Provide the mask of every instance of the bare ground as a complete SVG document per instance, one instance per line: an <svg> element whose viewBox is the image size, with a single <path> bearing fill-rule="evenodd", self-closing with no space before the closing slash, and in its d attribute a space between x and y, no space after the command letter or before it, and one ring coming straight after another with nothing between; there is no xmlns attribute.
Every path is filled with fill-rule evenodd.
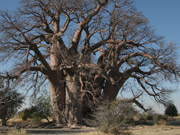
<svg viewBox="0 0 180 135"><path fill-rule="evenodd" d="M30 129L21 129L21 131L26 131L26 134L24 135L105 135L104 133L98 132L95 128L83 127L82 128L76 129L63 128L61 129L38 129L34 128ZM129 132L133 135L180 135L180 127L178 126L135 126L137 127L132 127L127 131ZM5 130L5 128L1 127L0 126L0 131ZM16 130L13 128L9 128L9 130ZM0 135L4 135L1 131Z"/></svg>
<svg viewBox="0 0 180 135"><path fill-rule="evenodd" d="M77 129L70 129L66 128L60 129L43 130L45 129L40 130L30 129L26 130L28 134L39 135L104 135L103 133L99 132L94 128L83 127L85 128ZM180 135L180 127L176 126L135 126L137 127L130 128L129 132L133 135Z"/></svg>
<svg viewBox="0 0 180 135"><path fill-rule="evenodd" d="M85 135L90 132L96 132L96 129L94 128L84 127L82 128L70 129L70 128L54 129L27 129L26 132L27 134L38 135L75 135L81 133Z"/></svg>

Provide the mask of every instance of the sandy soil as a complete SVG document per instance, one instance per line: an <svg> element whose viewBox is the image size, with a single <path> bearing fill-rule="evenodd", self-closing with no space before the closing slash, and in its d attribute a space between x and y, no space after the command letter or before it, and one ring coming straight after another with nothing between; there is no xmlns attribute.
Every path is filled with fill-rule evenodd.
<svg viewBox="0 0 180 135"><path fill-rule="evenodd" d="M129 132L133 134L131 135L180 135L180 127L174 126L135 126L137 127L130 128ZM35 135L106 135L102 133L97 131L95 128L88 128L74 129L70 129L66 128L68 129L59 129L43 130L45 129L40 130L28 129L27 132L28 133Z"/></svg>
<svg viewBox="0 0 180 135"><path fill-rule="evenodd" d="M95 128L91 128L85 127L86 128L72 129L67 128L57 129L27 129L26 132L27 134L36 135L75 135L81 133L84 135L85 135L90 132L96 132L96 129Z"/></svg>

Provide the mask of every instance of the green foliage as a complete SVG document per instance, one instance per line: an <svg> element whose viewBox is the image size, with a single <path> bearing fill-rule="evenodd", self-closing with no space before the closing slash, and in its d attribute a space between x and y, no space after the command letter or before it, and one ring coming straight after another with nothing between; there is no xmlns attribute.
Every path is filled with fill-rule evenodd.
<svg viewBox="0 0 180 135"><path fill-rule="evenodd" d="M1 90L3 91L0 91L0 119L2 119L3 123L1 124L6 125L6 121L12 117L17 111L21 106L23 102L23 98L24 99L21 95L21 94L13 90L9 90L5 91Z"/></svg>
<svg viewBox="0 0 180 135"><path fill-rule="evenodd" d="M48 116L49 118L52 114L52 111L50 101L50 96L46 93L44 93L40 95L35 101L34 105L29 108L27 108L20 113L20 118L21 116L22 120L28 120L26 119L31 118L33 122L37 123L41 121L42 119L46 119L49 122Z"/></svg>
<svg viewBox="0 0 180 135"><path fill-rule="evenodd" d="M45 93L43 93L37 100L35 103L35 105L37 108L37 113L40 117L45 118L46 118L46 119L52 115L52 111L50 98L49 94Z"/></svg>
<svg viewBox="0 0 180 135"><path fill-rule="evenodd" d="M178 116L178 111L175 105L171 103L171 104L168 105L165 111L165 114L172 117L174 116Z"/></svg>
<svg viewBox="0 0 180 135"><path fill-rule="evenodd" d="M110 104L106 103L106 102L98 106L93 115L93 120L89 120L88 123L89 125L94 126L98 128L102 131L106 133L112 133L113 131L113 134L119 134L123 132L123 129L127 129L128 126L133 124L134 123L134 119L133 118L137 113L137 111L136 111L131 103L123 103L119 100L118 100L116 101L115 101Z"/></svg>
<svg viewBox="0 0 180 135"><path fill-rule="evenodd" d="M147 115L146 118L148 120L153 120L153 115Z"/></svg>
<svg viewBox="0 0 180 135"><path fill-rule="evenodd" d="M35 106L31 106L30 108L27 108L21 111L20 114L20 118L23 120L27 120L28 118L32 118L33 113L35 113L37 109Z"/></svg>

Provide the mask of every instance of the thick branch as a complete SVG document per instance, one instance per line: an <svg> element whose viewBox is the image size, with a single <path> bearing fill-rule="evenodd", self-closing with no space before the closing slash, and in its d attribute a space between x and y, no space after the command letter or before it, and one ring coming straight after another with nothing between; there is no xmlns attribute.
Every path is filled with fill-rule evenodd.
<svg viewBox="0 0 180 135"><path fill-rule="evenodd" d="M98 66L94 64L90 63L88 64L82 64L77 67L80 68L86 68L93 69L99 74L107 80L111 81L112 85L113 84L114 86L115 82L113 78L108 76L105 71L104 71Z"/></svg>
<svg viewBox="0 0 180 135"><path fill-rule="evenodd" d="M78 46L78 45L81 35L83 28L83 26L89 23L92 18L93 17L98 14L100 10L105 3L101 4L98 4L98 5L95 10L94 10L85 18L78 24L78 27L75 33L74 34L72 41L72 43L70 47L70 50L76 51Z"/></svg>

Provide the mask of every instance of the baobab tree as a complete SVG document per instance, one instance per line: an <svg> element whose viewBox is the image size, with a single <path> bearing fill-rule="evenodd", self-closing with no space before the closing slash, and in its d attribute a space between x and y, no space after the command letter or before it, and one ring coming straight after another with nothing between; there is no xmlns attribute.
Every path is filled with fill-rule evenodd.
<svg viewBox="0 0 180 135"><path fill-rule="evenodd" d="M154 31L149 24L147 19L139 12L135 8L131 0L37 0L21 0L20 8L15 12L11 13L6 11L1 11L0 16L0 30L1 34L0 41L0 49L1 57L13 65L9 72L1 73L2 80L8 82L6 85L8 87L12 79L17 85L26 84L33 85L35 89L32 89L35 93L43 83L48 81L54 120L55 122L69 125L81 123L82 117L87 108L93 106L93 102L103 102L103 100L107 100L111 101L115 100L119 92L126 92L125 88L130 83L134 82L136 87L130 88L133 96L123 101L128 102L133 102L146 111L146 108L137 100L146 93L146 94L153 97L157 101L163 103L167 103L167 94L172 92L162 87L161 82L164 79L172 81L178 80L179 74L179 66L176 62L176 46L172 43L166 43L163 37L156 35Z"/></svg>

